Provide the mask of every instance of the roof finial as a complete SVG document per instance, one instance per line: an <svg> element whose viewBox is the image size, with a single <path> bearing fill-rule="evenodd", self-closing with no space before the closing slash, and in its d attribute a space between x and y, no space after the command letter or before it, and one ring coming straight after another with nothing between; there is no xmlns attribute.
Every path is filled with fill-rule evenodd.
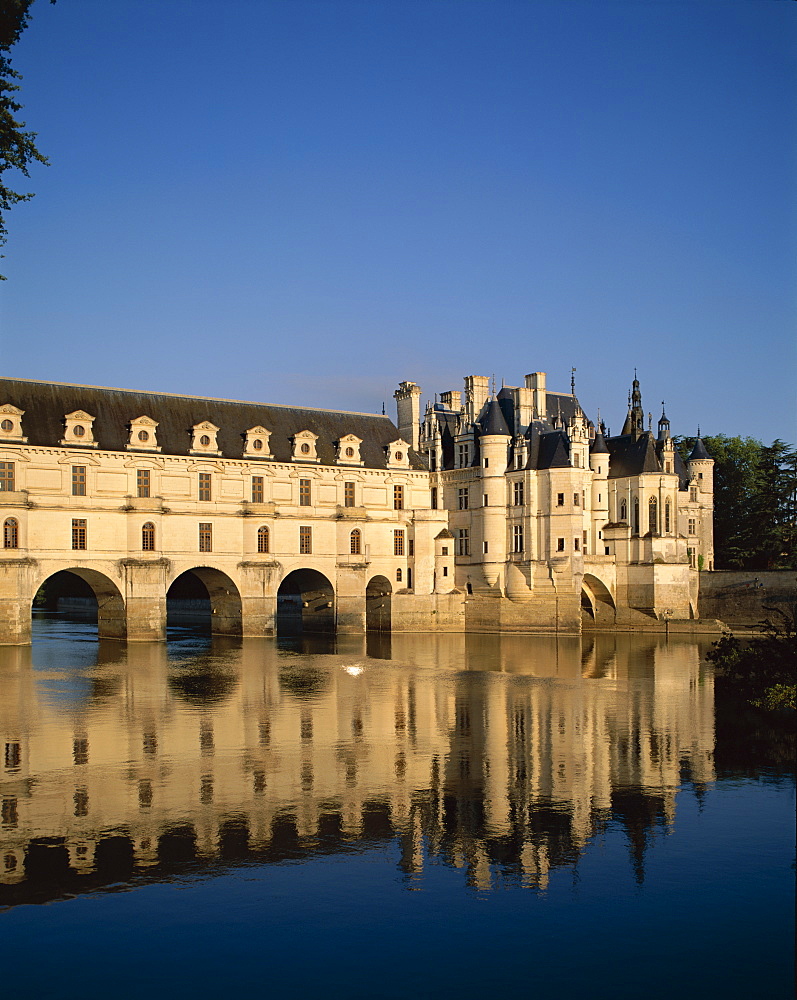
<svg viewBox="0 0 797 1000"><path fill-rule="evenodd" d="M701 437L701 432L700 427L698 424L697 431L697 438L700 439Z"/></svg>
<svg viewBox="0 0 797 1000"><path fill-rule="evenodd" d="M382 407L382 415L385 415L385 403L383 400Z"/></svg>
<svg viewBox="0 0 797 1000"><path fill-rule="evenodd" d="M573 366L571 369L571 395L575 396L575 373L577 369Z"/></svg>
<svg viewBox="0 0 797 1000"><path fill-rule="evenodd" d="M496 395L496 378L495 373L493 373L492 378L492 394L494 398Z"/></svg>

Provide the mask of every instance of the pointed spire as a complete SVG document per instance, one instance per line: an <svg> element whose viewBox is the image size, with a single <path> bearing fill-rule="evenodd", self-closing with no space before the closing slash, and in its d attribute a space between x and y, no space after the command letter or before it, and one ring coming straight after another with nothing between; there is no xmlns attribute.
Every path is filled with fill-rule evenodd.
<svg viewBox="0 0 797 1000"><path fill-rule="evenodd" d="M699 425L698 428L697 439L688 460L690 462L694 460L704 460L712 458L707 451L701 437Z"/></svg>

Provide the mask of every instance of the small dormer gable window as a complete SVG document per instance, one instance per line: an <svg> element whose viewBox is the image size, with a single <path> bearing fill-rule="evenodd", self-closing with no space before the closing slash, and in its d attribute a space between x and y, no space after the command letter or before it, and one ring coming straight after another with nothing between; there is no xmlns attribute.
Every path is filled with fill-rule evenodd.
<svg viewBox="0 0 797 1000"><path fill-rule="evenodd" d="M129 422L129 440L126 446L127 450L140 450L156 452L162 451L157 441L157 432L158 422L148 416L144 415Z"/></svg>
<svg viewBox="0 0 797 1000"><path fill-rule="evenodd" d="M409 451L410 445L401 438L387 445L386 450L388 467L393 468L409 468Z"/></svg>
<svg viewBox="0 0 797 1000"><path fill-rule="evenodd" d="M60 443L62 445L98 448L98 442L94 441L93 430L93 424L96 418L85 411L78 410L65 415L64 420L65 429L63 438Z"/></svg>
<svg viewBox="0 0 797 1000"><path fill-rule="evenodd" d="M361 439L352 434L348 434L340 438L337 443L336 462L343 465L362 465L363 463L360 454Z"/></svg>
<svg viewBox="0 0 797 1000"><path fill-rule="evenodd" d="M221 453L218 447L217 440L217 434L220 429L209 421L204 421L193 426L192 431L192 435L191 454L212 455L220 455Z"/></svg>
<svg viewBox="0 0 797 1000"><path fill-rule="evenodd" d="M23 435L21 419L25 411L19 409L11 404L7 403L0 405L0 441L24 443L28 440Z"/></svg>
<svg viewBox="0 0 797 1000"><path fill-rule="evenodd" d="M259 425L245 431L244 451L244 455L248 457L259 458L272 458L269 441L272 432Z"/></svg>
<svg viewBox="0 0 797 1000"><path fill-rule="evenodd" d="M311 462L319 462L316 449L318 436L307 430L303 430L294 435L292 439L293 449L292 457L294 461Z"/></svg>

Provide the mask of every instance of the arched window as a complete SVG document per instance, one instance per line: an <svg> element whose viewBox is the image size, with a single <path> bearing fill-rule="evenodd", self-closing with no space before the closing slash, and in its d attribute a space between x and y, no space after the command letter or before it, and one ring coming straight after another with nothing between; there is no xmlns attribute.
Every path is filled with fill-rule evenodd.
<svg viewBox="0 0 797 1000"><path fill-rule="evenodd" d="M359 529L355 529L351 532L350 539L350 553L356 555L361 554L361 533Z"/></svg>
<svg viewBox="0 0 797 1000"><path fill-rule="evenodd" d="M153 551L155 548L155 525L151 522L146 522L142 527L142 550L147 551Z"/></svg>
<svg viewBox="0 0 797 1000"><path fill-rule="evenodd" d="M627 522L627 503L625 499L622 499L620 506L620 513L619 520L622 522Z"/></svg>
<svg viewBox="0 0 797 1000"><path fill-rule="evenodd" d="M402 570L403 569L399 568L396 571L396 581L401 583L402 579Z"/></svg>
<svg viewBox="0 0 797 1000"><path fill-rule="evenodd" d="M671 530L671 503L669 498L665 499L664 514L664 530L665 534L669 534Z"/></svg>
<svg viewBox="0 0 797 1000"><path fill-rule="evenodd" d="M257 540L257 551L260 553L268 553L270 550L270 534L268 526L262 526L258 529Z"/></svg>
<svg viewBox="0 0 797 1000"><path fill-rule="evenodd" d="M634 513L633 532L638 535L640 530L640 510L639 499L635 497L633 509Z"/></svg>
<svg viewBox="0 0 797 1000"><path fill-rule="evenodd" d="M7 518L4 523L3 540L5 549L14 549L18 548L19 540L18 523L15 518Z"/></svg>
<svg viewBox="0 0 797 1000"><path fill-rule="evenodd" d="M649 504L648 529L651 535L655 535L658 534L658 503L656 497L650 497Z"/></svg>

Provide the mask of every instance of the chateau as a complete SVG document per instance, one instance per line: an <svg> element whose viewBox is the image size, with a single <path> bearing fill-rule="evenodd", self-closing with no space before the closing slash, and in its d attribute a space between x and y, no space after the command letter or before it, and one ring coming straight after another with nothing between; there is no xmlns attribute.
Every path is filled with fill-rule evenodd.
<svg viewBox="0 0 797 1000"><path fill-rule="evenodd" d="M31 605L40 589L96 596L100 636L133 640L163 640L170 603L197 597L207 604L214 633L267 637L282 629L433 631L575 631L697 617L698 570L712 568L713 462L699 439L687 463L681 462L663 413L655 436L645 421L639 384L635 378L622 433L615 437L588 421L574 394L548 392L544 373L534 373L521 386L490 393L487 377L468 376L462 393L448 390L421 415L421 388L403 381L396 392L398 427L384 416L0 378L0 517L4 529L0 561L0 643L25 644L30 638Z"/></svg>

